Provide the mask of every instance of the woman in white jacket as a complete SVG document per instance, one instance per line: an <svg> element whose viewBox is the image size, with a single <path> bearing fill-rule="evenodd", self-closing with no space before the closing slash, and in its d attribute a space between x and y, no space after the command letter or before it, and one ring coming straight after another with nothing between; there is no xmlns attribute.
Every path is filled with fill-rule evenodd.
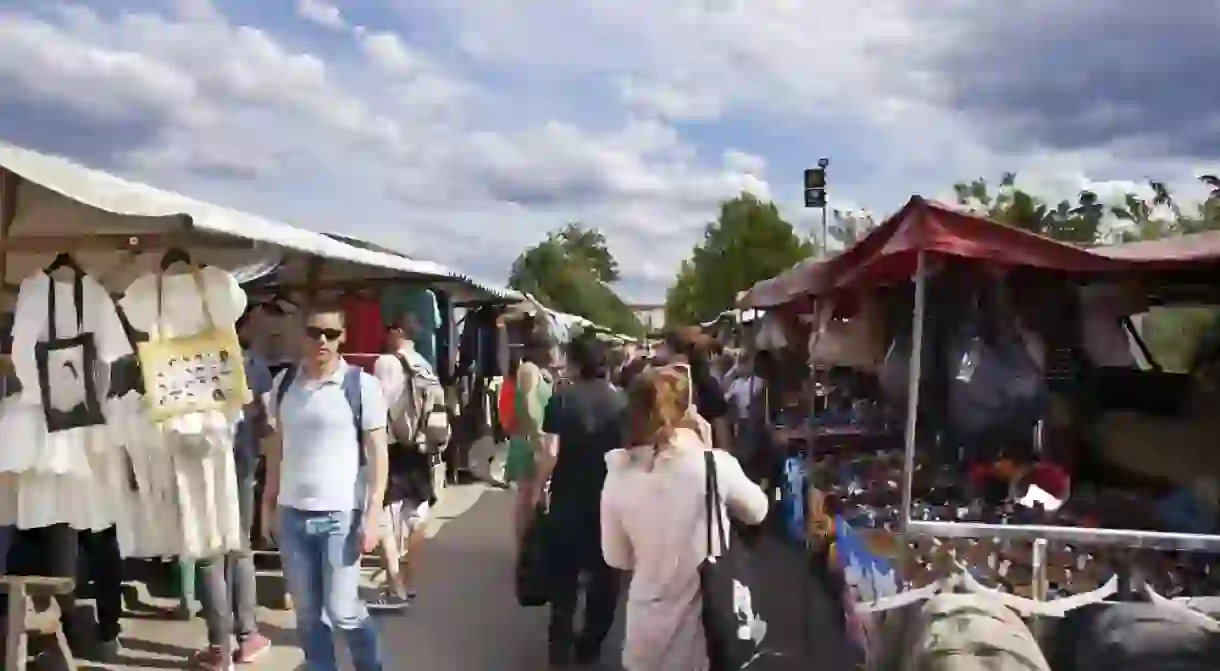
<svg viewBox="0 0 1220 671"><path fill-rule="evenodd" d="M704 452L709 449L707 426L691 408L689 378L681 369L665 368L646 371L634 380L629 390L629 447L612 451L606 457L608 471L602 494L602 551L608 565L632 573L626 609L626 633L622 663L627 671L704 671L709 667L702 624L698 566L707 557ZM746 524L759 524L769 508L765 492L747 478L737 460L726 452L715 450L721 499L726 505L720 512L727 529L729 515Z"/></svg>

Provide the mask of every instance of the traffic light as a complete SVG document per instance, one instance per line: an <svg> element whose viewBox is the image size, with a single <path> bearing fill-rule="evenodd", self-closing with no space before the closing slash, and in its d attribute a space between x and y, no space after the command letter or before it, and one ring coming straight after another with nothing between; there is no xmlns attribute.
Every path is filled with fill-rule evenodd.
<svg viewBox="0 0 1220 671"><path fill-rule="evenodd" d="M825 208L827 204L826 190L823 188L807 188L805 191L805 206L811 208Z"/></svg>
<svg viewBox="0 0 1220 671"><path fill-rule="evenodd" d="M812 168L805 169L804 174L805 190L817 189L824 189L826 185L826 172L824 167Z"/></svg>

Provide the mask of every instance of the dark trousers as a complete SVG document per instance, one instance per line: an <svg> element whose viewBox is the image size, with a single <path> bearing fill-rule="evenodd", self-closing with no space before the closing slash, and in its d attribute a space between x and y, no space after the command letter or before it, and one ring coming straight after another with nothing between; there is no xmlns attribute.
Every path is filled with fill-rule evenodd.
<svg viewBox="0 0 1220 671"><path fill-rule="evenodd" d="M565 657L573 651L579 656L596 657L614 622L619 593L620 575L618 571L608 566L601 557L600 548L563 548L561 542L552 547L546 562L551 577L549 638L552 654ZM573 631L579 593L583 586L584 592L583 630L578 635Z"/></svg>
<svg viewBox="0 0 1220 671"><path fill-rule="evenodd" d="M108 641L116 639L120 632L120 618L122 614L122 563L115 528L111 527L101 532L76 531L64 523L35 529L20 530L15 533L9 555L8 570L11 575L35 575L79 579L79 568L83 563L85 578L91 580L96 601L99 640ZM75 594L57 596L63 628L68 637L75 636L74 619L76 600ZM0 595L0 613L6 612L7 600L6 595Z"/></svg>

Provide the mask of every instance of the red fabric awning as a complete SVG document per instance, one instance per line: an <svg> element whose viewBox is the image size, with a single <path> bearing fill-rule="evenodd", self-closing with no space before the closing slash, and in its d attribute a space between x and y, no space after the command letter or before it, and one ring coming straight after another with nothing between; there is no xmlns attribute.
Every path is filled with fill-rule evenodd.
<svg viewBox="0 0 1220 671"><path fill-rule="evenodd" d="M1120 272L1142 266L1142 262L1117 254L1105 254L1060 242L915 196L900 210L850 248L830 259L804 261L774 278L758 283L739 298L739 307L764 309L780 306L803 296L818 296L851 286L880 285L905 280L914 275L919 251L974 260L1002 266L1023 266L1078 273Z"/></svg>
<svg viewBox="0 0 1220 671"><path fill-rule="evenodd" d="M1139 263L1141 267L1173 267L1194 266L1220 263L1220 231L1208 231L1195 234L1100 247L1093 250L1097 255Z"/></svg>

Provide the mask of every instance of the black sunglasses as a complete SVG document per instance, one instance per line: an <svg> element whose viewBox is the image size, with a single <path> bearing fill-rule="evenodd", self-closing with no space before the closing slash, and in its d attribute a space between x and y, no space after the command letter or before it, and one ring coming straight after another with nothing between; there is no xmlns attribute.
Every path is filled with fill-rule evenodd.
<svg viewBox="0 0 1220 671"><path fill-rule="evenodd" d="M308 325L305 329L306 336L313 340L324 339L328 341L337 341L343 334L343 329L325 328Z"/></svg>

